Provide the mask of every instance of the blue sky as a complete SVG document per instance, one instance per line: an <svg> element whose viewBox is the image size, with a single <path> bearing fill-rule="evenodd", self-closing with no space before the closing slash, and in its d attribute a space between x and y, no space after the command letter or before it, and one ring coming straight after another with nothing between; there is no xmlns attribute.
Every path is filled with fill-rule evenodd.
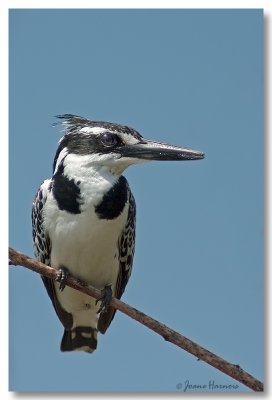
<svg viewBox="0 0 272 400"><path fill-rule="evenodd" d="M72 113L99 120L106 120L130 125L147 137L204 151L207 158L196 162L153 163L132 167L125 173L137 201L137 244L132 277L122 299L164 323L229 361L236 363L263 381L263 250L264 232L263 209L263 13L257 10L10 10L10 246L33 256L30 214L33 197L42 180L50 176L54 154L61 132L52 126L55 114ZM97 351L92 355L80 353L61 354L59 347L63 329L55 314L38 275L19 267L10 270L10 389L15 391L92 392L141 391L180 392L176 384L189 380L191 384L203 385L213 381L218 384L233 384L237 382L169 343L119 312L106 335L100 337ZM249 391L241 383L236 391Z"/></svg>

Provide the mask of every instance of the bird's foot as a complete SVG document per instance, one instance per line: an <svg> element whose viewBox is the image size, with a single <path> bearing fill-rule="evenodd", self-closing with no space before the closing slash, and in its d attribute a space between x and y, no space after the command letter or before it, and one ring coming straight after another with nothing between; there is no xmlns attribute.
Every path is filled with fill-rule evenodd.
<svg viewBox="0 0 272 400"><path fill-rule="evenodd" d="M99 310L97 311L97 315L98 314L102 312L106 312L108 308L110 303L113 296L112 291L111 284L107 285L106 284L104 288L101 292L101 296L100 298L96 300L96 306L98 302L101 301L101 304Z"/></svg>
<svg viewBox="0 0 272 400"><path fill-rule="evenodd" d="M66 286L66 281L70 274L67 268L62 266L62 267L59 268L57 278L56 276L56 281L60 283L59 288L60 291L63 291Z"/></svg>

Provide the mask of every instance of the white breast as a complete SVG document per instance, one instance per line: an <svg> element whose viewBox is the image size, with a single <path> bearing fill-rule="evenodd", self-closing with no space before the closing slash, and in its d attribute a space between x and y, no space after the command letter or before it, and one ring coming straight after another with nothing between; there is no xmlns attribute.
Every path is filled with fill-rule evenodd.
<svg viewBox="0 0 272 400"><path fill-rule="evenodd" d="M110 283L115 284L117 277L119 268L118 249L118 240L124 228L127 219L128 207L127 203L121 215L113 220L109 220L99 219L95 213L94 208L91 204L85 211L80 214L70 214L65 211L59 210L55 201L51 195L47 201L45 213L46 213L45 226L49 234L52 243L51 260L51 265L57 268L64 265L75 276L92 284L98 287L102 287Z"/></svg>

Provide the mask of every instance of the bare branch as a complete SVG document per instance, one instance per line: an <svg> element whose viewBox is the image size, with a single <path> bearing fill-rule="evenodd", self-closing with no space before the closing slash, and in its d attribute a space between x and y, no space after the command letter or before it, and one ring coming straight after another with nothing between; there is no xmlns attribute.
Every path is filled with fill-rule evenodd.
<svg viewBox="0 0 272 400"><path fill-rule="evenodd" d="M150 317L138 310L115 298L113 298L110 304L111 306L129 316L147 327L163 337L167 341L172 343L195 356L199 359L205 362L255 391L263 391L263 383L252 376L245 371L238 365L230 363L182 335L156 320ZM23 266L31 270L54 280L57 278L57 271L53 268L29 257L9 247L9 257L11 264ZM97 299L101 296L101 291L93 287L70 276L67 280L67 285L88 295Z"/></svg>

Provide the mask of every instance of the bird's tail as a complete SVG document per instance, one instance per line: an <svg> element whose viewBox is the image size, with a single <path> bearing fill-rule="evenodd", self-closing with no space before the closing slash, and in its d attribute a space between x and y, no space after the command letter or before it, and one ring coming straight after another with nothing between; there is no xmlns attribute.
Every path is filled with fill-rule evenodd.
<svg viewBox="0 0 272 400"><path fill-rule="evenodd" d="M96 349L97 345L97 329L90 327L75 327L74 329L68 330L65 329L63 337L61 343L61 351L83 351L91 353Z"/></svg>

